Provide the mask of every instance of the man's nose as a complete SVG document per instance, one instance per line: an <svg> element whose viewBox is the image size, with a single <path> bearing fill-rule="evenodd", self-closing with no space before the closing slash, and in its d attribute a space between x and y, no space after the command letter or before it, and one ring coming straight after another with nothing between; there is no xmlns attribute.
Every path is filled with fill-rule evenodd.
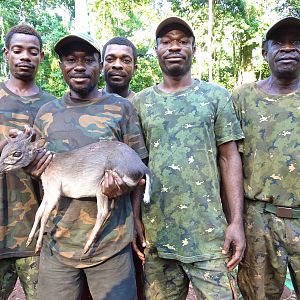
<svg viewBox="0 0 300 300"><path fill-rule="evenodd" d="M123 67L122 63L120 59L116 59L114 62L113 66L111 66L115 69L122 69Z"/></svg>
<svg viewBox="0 0 300 300"><path fill-rule="evenodd" d="M80 60L76 60L76 64L74 69L77 71L81 71L81 72L86 70L86 65L84 60L78 59Z"/></svg>
<svg viewBox="0 0 300 300"><path fill-rule="evenodd" d="M30 55L29 51L25 51L27 50L23 51L22 50L22 55L20 59L23 60L30 61L31 59L30 60Z"/></svg>
<svg viewBox="0 0 300 300"><path fill-rule="evenodd" d="M171 40L169 47L169 51L177 51L181 50L181 46L179 42L180 41L174 40L172 42Z"/></svg>

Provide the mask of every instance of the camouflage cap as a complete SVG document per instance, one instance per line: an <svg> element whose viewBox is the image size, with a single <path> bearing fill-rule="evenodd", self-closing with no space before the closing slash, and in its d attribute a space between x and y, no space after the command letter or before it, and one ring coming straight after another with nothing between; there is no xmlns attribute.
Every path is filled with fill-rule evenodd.
<svg viewBox="0 0 300 300"><path fill-rule="evenodd" d="M182 19L178 17L169 17L165 19L164 19L158 26L156 30L156 38L159 37L163 36L165 34L169 31L177 28L182 30L186 33L195 38L193 30L191 26L187 22Z"/></svg>
<svg viewBox="0 0 300 300"><path fill-rule="evenodd" d="M278 21L269 28L266 33L264 38L265 42L266 40L270 40L274 34L275 33L280 29L284 27L289 27L298 28L300 31L300 19L296 17L288 16L290 17L286 17Z"/></svg>
<svg viewBox="0 0 300 300"><path fill-rule="evenodd" d="M101 59L101 50L99 45L97 41L89 34L85 32L76 32L78 33L74 33L67 35L59 40L56 44L54 48L55 52L59 55L62 54L68 44L75 42L84 42L88 44L94 48L99 54L99 55Z"/></svg>

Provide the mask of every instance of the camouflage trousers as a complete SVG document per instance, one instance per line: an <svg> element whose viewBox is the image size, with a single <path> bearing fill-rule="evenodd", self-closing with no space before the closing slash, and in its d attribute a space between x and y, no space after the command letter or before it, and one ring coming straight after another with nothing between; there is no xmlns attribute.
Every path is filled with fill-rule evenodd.
<svg viewBox="0 0 300 300"><path fill-rule="evenodd" d="M273 214L264 211L265 204L260 201L256 201L246 200L245 206L245 230L247 246L245 253L244 258L239 267L238 278L238 283L245 300L273 300L280 299L283 291L287 268L289 268L293 284L297 295L297 299L300 299L299 293L300 281L300 219L296 219L280 218Z"/></svg>
<svg viewBox="0 0 300 300"><path fill-rule="evenodd" d="M151 300L182 300L186 299L189 289L189 284L191 281L195 293L198 299L206 299L213 300L220 299L224 300L241 299L235 279L234 273L227 271L225 258L191 263L183 263L177 260L164 259L159 257L156 248L152 248L145 251L144 275L144 299Z"/></svg>
<svg viewBox="0 0 300 300"><path fill-rule="evenodd" d="M25 295L27 300L36 300L37 298L38 267L39 259L38 255L33 257L19 258L9 258L0 260L0 300L7 300L9 296L13 290L18 277L23 287Z"/></svg>

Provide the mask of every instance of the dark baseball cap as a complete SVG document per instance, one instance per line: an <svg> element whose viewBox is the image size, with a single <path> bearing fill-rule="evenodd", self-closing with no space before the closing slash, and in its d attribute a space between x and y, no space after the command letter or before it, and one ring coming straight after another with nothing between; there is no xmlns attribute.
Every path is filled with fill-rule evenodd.
<svg viewBox="0 0 300 300"><path fill-rule="evenodd" d="M77 32L79 33L74 33L67 35L59 40L56 44L54 48L55 52L59 55L63 53L67 45L74 42L84 42L88 44L94 48L99 54L100 59L101 57L101 51L100 47L98 43L90 34L83 32Z"/></svg>
<svg viewBox="0 0 300 300"><path fill-rule="evenodd" d="M267 31L265 35L264 40L270 40L276 31L282 28L287 27L299 28L300 31L300 19L295 17L289 16L290 17L286 17L280 20L271 26Z"/></svg>
<svg viewBox="0 0 300 300"><path fill-rule="evenodd" d="M193 30L191 26L187 22L182 19L178 17L169 17L165 19L158 25L158 26L156 30L156 38L163 36L165 34L171 30L175 29L179 29L184 31L186 33L195 38Z"/></svg>

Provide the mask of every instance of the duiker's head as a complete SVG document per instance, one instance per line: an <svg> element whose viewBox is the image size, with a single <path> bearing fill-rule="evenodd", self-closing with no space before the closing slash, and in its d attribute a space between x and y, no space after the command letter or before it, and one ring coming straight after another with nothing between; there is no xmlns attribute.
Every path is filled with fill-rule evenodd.
<svg viewBox="0 0 300 300"><path fill-rule="evenodd" d="M27 135L23 133L14 138L9 138L8 144L3 148L0 159L0 172L6 172L28 166L29 164L34 158L37 149L41 147L41 142L39 141L32 142L33 135Z"/></svg>

